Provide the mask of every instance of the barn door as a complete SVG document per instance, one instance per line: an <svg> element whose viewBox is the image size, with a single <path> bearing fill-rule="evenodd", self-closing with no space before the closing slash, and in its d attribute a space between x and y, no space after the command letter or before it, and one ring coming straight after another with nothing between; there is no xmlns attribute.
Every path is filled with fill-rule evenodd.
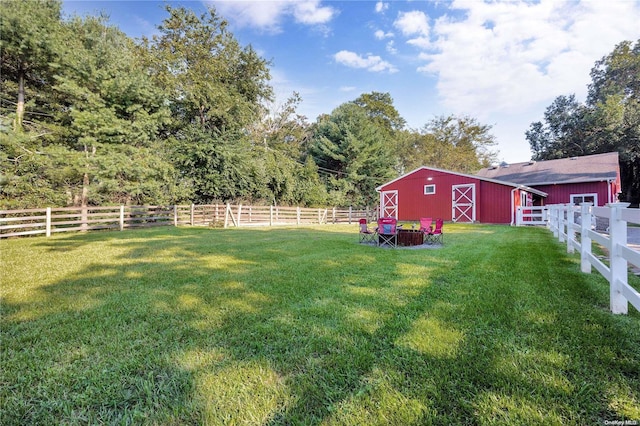
<svg viewBox="0 0 640 426"><path fill-rule="evenodd" d="M463 185L456 185L452 186L452 220L455 222L475 222L476 218L475 195L475 184L465 184Z"/></svg>
<svg viewBox="0 0 640 426"><path fill-rule="evenodd" d="M380 217L392 217L397 219L398 209L398 193L397 189L392 191L385 191L381 192L380 205Z"/></svg>

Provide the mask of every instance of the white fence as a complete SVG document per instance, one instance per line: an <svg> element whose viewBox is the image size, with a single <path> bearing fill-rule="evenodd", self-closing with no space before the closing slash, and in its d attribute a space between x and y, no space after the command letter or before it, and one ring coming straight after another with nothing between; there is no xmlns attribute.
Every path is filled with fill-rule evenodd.
<svg viewBox="0 0 640 426"><path fill-rule="evenodd" d="M126 206L98 207L90 206L84 207L26 209L18 210L0 210L0 238L43 234L48 237L53 233L75 231L84 231L104 229L117 229L122 230L130 228L169 225L174 224L174 213L172 207L154 206Z"/></svg>
<svg viewBox="0 0 640 426"><path fill-rule="evenodd" d="M189 226L218 226L222 227L296 225L332 223L355 223L361 218L376 220L377 211L373 209L333 208L313 208L219 204L203 205L189 205L159 206L130 206L49 208L13 210L0 210L0 238L34 235L44 235L48 237L53 233L76 231L85 231L105 229L123 230L138 227L191 225Z"/></svg>
<svg viewBox="0 0 640 426"><path fill-rule="evenodd" d="M548 206L518 206L516 209L516 226L533 225L548 225Z"/></svg>
<svg viewBox="0 0 640 426"><path fill-rule="evenodd" d="M377 218L377 210L373 209L333 208L308 208L296 207L237 205L227 204L193 205L187 206L175 206L175 225L208 226L238 227L253 226L271 226L340 223L355 223L361 218L372 220Z"/></svg>
<svg viewBox="0 0 640 426"><path fill-rule="evenodd" d="M629 263L640 268L640 252L631 248L627 243L627 236L628 224L640 224L640 209L628 209L629 203L615 203L609 204L605 207L592 207L592 203L584 203L579 206L569 205L553 205L547 206L549 210L549 228L560 242L566 243L568 253L573 253L578 250L581 256L581 271L590 274L593 266L608 280L610 287L610 310L616 314L627 314L629 302L640 312L640 293L628 284ZM608 235L599 233L592 229L592 223L596 222L593 218L603 218L609 221ZM608 266L592 253L592 241L604 247L608 253Z"/></svg>

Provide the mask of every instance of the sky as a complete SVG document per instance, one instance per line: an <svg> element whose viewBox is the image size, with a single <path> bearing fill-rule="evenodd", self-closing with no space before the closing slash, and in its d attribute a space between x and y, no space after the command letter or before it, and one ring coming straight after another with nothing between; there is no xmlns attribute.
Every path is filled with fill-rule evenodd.
<svg viewBox="0 0 640 426"><path fill-rule="evenodd" d="M471 0L436 1L371 1L367 0L333 1L312 0L160 1L155 0L99 1L63 0L63 12L67 16L106 13L112 23L133 38L158 35L157 27L168 15L163 5L182 6L202 15L212 5L229 24L229 29L243 46L250 45L265 59L271 61L271 83L277 96L273 107L281 106L295 91L303 98L298 110L313 123L320 114L328 113L344 102L352 101L362 94L376 91L390 94L398 111L411 129L420 129L435 117L453 115L471 117L489 127L497 142L498 160L510 163L528 161L531 153L525 134L531 123L542 120L545 110L557 96L575 94L579 102L586 99L591 70L597 61L612 52L616 45L625 40L640 41L640 0L585 0L493 1Z"/></svg>

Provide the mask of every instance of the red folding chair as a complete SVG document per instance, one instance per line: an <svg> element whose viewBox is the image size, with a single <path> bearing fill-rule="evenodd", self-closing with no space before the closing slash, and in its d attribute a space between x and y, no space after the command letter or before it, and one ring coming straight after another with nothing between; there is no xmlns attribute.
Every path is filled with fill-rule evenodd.
<svg viewBox="0 0 640 426"><path fill-rule="evenodd" d="M422 233L423 237L423 244L428 241L429 237L429 236L433 230L432 222L433 222L432 218L420 218L420 227L419 231Z"/></svg>
<svg viewBox="0 0 640 426"><path fill-rule="evenodd" d="M377 222L378 224L377 235L378 233L378 245L386 244L393 248L397 247L398 243L398 233L397 220L394 218L379 218Z"/></svg>
<svg viewBox="0 0 640 426"><path fill-rule="evenodd" d="M436 222L434 230L430 233L429 238L429 243L434 243L443 244L443 219L438 218L440 219L436 219Z"/></svg>
<svg viewBox="0 0 640 426"><path fill-rule="evenodd" d="M366 217L359 220L359 243L376 243L376 232L369 229Z"/></svg>

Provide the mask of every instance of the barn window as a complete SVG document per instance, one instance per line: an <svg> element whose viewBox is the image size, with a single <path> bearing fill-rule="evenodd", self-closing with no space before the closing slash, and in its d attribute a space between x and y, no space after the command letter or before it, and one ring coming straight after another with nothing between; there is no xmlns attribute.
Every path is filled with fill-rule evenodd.
<svg viewBox="0 0 640 426"><path fill-rule="evenodd" d="M436 188L435 184L430 184L432 185L424 185L424 195L431 195L436 193Z"/></svg>
<svg viewBox="0 0 640 426"><path fill-rule="evenodd" d="M594 206L598 206L597 199L597 193L594 193L590 194L572 194L570 195L571 199L571 203L575 205L578 205L584 202L588 202L593 203Z"/></svg>

